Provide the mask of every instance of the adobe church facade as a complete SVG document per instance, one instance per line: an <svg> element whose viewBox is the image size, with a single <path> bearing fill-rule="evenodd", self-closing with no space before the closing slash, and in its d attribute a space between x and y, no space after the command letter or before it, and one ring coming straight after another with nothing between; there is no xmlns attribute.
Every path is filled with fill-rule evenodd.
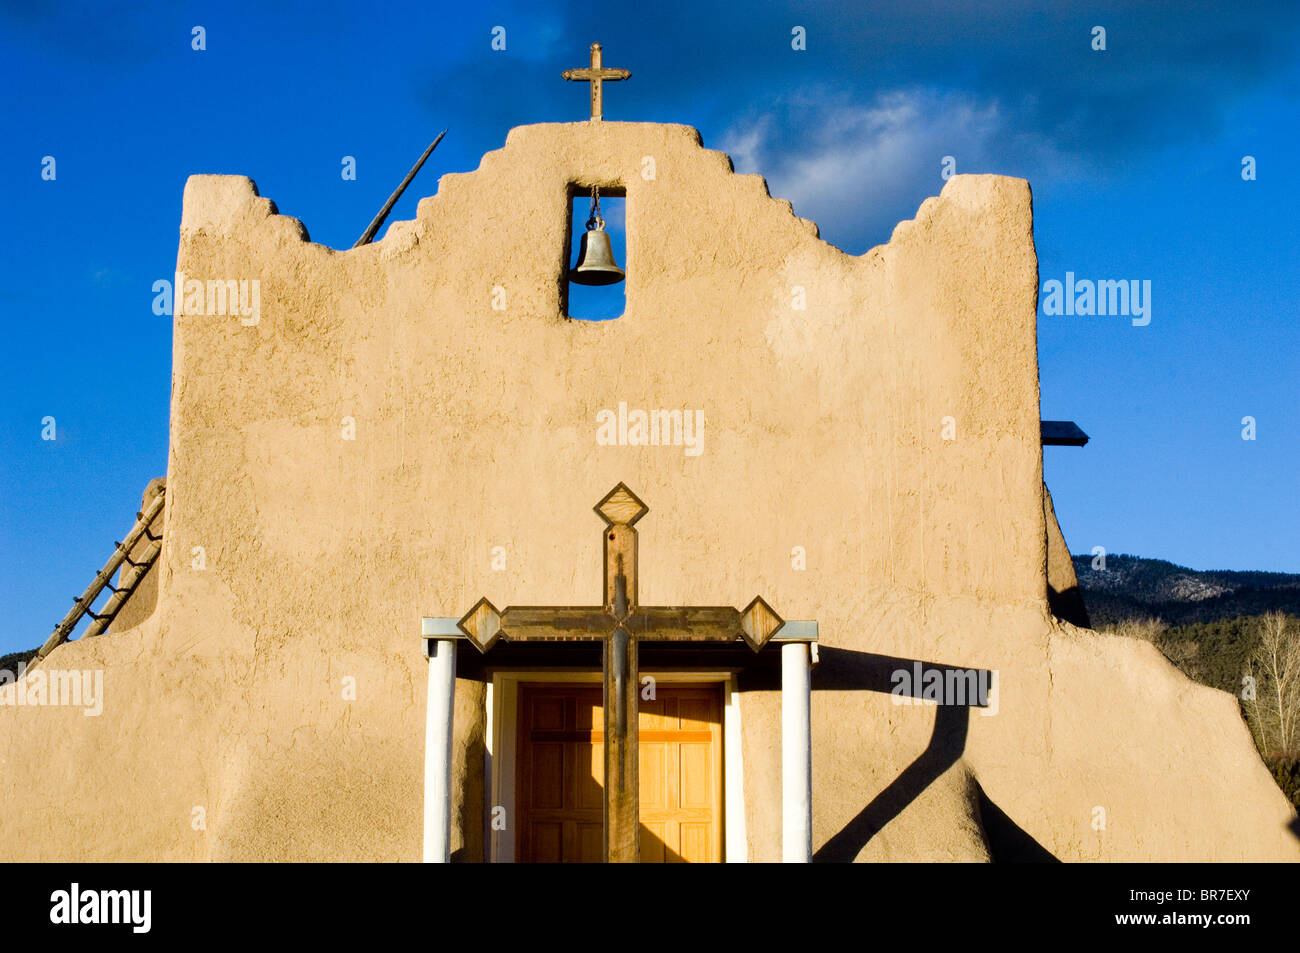
<svg viewBox="0 0 1300 953"><path fill-rule="evenodd" d="M601 606L605 525L592 508L622 484L647 508L636 524L637 599L645 607L747 607L756 596L803 631L810 665L811 858L821 861L1300 859L1293 812L1259 760L1232 697L1189 682L1146 643L1101 636L1052 614L1076 580L1043 483L1036 339L1037 270L1028 183L995 175L956 175L881 247L845 255L685 126L597 121L519 127L472 172L450 175L378 243L340 252L317 244L242 176L194 175L186 185L177 270L192 281L258 280L257 315L177 313L164 531L155 609L131 627L59 646L43 667L104 670L104 714L54 707L0 709L0 851L8 859L169 860L421 860L425 843L429 685L422 619L461 619L473 608ZM453 861L599 858L602 811L601 643L498 641L484 653L449 629L457 664L448 731L447 851ZM766 645L643 642L638 676L641 860L779 861L788 832L780 629ZM565 317L571 196L595 186L626 197L626 312L614 321L582 322ZM680 411L699 423L697 454L674 441L599 440L599 427L638 411ZM989 697L934 705L905 680L930 672L989 673Z"/></svg>

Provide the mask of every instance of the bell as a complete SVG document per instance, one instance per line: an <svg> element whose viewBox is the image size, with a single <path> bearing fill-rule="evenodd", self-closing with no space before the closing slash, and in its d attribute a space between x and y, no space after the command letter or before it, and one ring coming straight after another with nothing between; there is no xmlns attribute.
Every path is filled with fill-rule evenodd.
<svg viewBox="0 0 1300 953"><path fill-rule="evenodd" d="M576 265L570 272L570 280L579 284L593 286L601 286L615 284L625 279L625 273L615 262L609 235L605 231L598 229L589 229L582 236Z"/></svg>

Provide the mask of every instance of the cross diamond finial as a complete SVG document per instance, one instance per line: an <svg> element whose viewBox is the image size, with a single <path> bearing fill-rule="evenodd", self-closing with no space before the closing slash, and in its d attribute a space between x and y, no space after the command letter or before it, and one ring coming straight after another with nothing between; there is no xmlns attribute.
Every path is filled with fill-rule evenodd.
<svg viewBox="0 0 1300 953"><path fill-rule="evenodd" d="M608 525L621 525L632 526L648 512L648 507L621 481L596 505L595 510Z"/></svg>

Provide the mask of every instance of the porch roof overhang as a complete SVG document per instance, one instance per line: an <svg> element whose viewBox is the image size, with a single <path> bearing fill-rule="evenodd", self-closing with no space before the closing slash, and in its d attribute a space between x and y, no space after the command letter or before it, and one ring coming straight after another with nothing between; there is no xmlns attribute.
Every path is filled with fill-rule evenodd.
<svg viewBox="0 0 1300 953"><path fill-rule="evenodd" d="M696 642L677 640L638 640L640 669L650 671L714 671L735 673L739 690L774 690L780 687L781 663L781 645L792 642L810 643L813 665L817 662L818 624L814 621L787 621L757 653L741 639L730 642ZM487 653L481 653L457 626L458 619L447 617L426 617L421 621L425 656L430 657L434 640L456 640L456 677L489 683L496 672L511 671L601 671L603 643L594 640L568 641L512 641L502 638Z"/></svg>

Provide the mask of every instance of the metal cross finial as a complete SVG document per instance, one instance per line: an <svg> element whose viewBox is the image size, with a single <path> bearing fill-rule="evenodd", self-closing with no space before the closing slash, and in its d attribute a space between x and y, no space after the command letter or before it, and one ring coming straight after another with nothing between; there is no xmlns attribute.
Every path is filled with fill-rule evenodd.
<svg viewBox="0 0 1300 953"><path fill-rule="evenodd" d="M562 75L565 80L591 82L591 121L601 121L603 106L602 82L606 80L611 81L619 81L629 79L632 73L625 69L602 68L602 51L599 43L592 43L590 50L590 68L564 70Z"/></svg>

